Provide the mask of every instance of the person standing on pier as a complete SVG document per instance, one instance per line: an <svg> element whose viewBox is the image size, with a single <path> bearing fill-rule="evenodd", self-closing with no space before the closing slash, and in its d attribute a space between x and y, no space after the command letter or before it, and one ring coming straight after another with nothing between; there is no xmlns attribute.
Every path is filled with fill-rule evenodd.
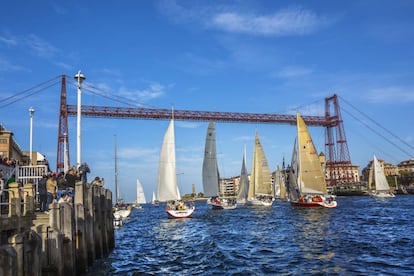
<svg viewBox="0 0 414 276"><path fill-rule="evenodd" d="M49 174L49 176L46 182L47 196L47 202L48 208L51 203L52 203L54 199L56 194L57 184L56 178L56 174Z"/></svg>
<svg viewBox="0 0 414 276"><path fill-rule="evenodd" d="M84 163L79 167L79 171L81 178L82 183L85 184L87 183L87 173L90 173L90 170L87 163L86 162Z"/></svg>
<svg viewBox="0 0 414 276"><path fill-rule="evenodd" d="M39 207L41 212L45 212L49 210L49 206L47 203L47 197L48 193L46 187L47 176L46 175L42 175L44 176L39 180L38 184L39 202L40 206Z"/></svg>
<svg viewBox="0 0 414 276"><path fill-rule="evenodd" d="M60 172L57 177L56 182L57 180L57 196L56 200L59 201L60 197L65 193L66 193L67 185L65 177L64 172Z"/></svg>
<svg viewBox="0 0 414 276"><path fill-rule="evenodd" d="M79 178L74 168L71 168L67 173L65 176L66 181L66 185L68 192L69 190L69 195L72 197L74 197L75 185Z"/></svg>

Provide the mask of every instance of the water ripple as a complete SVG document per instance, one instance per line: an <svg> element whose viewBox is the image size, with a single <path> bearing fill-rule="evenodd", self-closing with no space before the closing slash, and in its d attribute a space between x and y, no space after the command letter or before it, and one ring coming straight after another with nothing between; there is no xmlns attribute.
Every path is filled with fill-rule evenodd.
<svg viewBox="0 0 414 276"><path fill-rule="evenodd" d="M284 202L278 202L271 208L252 208L242 207L234 210L216 211L210 210L209 206L199 202L193 218L177 220L167 219L162 207L144 206L143 210L135 210L128 221L120 229L116 230L116 247L109 257L96 262L87 275L258 275L295 275L300 274L313 275L345 275L378 274L389 275L414 274L414 204L414 196L398 196L387 201L380 201L367 197L338 197L338 209L306 209L294 208Z"/></svg>

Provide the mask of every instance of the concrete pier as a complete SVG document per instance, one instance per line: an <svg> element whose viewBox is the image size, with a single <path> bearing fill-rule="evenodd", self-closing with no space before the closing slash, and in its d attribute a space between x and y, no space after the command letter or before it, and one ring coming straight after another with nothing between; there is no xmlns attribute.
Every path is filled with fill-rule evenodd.
<svg viewBox="0 0 414 276"><path fill-rule="evenodd" d="M111 252L115 245L112 208L112 194L110 190L88 184L76 183L74 199L72 203L51 203L49 213L35 212L34 186L29 183L22 187L16 182L10 184L8 189L9 201L2 205L3 211L5 207L9 211L1 215L0 220L0 275L10 275L14 276L27 275L80 275L87 271L88 267L97 259L105 257Z"/></svg>

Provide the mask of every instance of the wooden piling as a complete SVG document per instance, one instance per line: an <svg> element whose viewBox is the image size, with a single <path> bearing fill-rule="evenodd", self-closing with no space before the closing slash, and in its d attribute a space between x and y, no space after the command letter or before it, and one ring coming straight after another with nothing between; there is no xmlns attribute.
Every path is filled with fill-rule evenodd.
<svg viewBox="0 0 414 276"><path fill-rule="evenodd" d="M106 257L114 247L114 231L112 217L112 194L110 190L80 182L76 183L73 203L51 203L49 213L36 212L34 201L35 197L34 186L30 182L22 187L16 182L9 185L9 193L8 214L0 217L0 275L79 275L83 274L96 259Z"/></svg>

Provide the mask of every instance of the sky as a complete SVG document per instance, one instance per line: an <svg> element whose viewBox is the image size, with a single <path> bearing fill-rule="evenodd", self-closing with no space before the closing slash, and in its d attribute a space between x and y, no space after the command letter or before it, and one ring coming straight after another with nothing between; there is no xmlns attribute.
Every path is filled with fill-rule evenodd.
<svg viewBox="0 0 414 276"><path fill-rule="evenodd" d="M414 107L414 30L414 1L387 0L341 1L156 1L41 1L4 1L0 12L0 123L14 133L14 138L24 151L29 151L30 131L29 107L35 108L33 123L33 150L45 155L54 171L56 166L60 92L60 75L67 75L68 104L77 105L77 91L73 76L80 70L86 77L82 92L82 105L141 107L212 111L315 115L324 117L324 99L334 94L338 95L351 162L363 169L374 156L394 164L414 157ZM148 201L156 190L159 154L163 136L169 122L165 120L116 119L84 117L82 121L82 162L87 162L91 168L90 181L96 176L104 178L106 187L114 191L115 173L115 143L116 139L120 196L129 202L136 199L136 178L141 181ZM247 154L247 165L250 171L255 132L258 132L271 168L290 162L296 129L291 125L226 123L218 122L216 126L218 164L221 177L240 175L244 147ZM190 193L193 183L197 192L202 192L201 174L207 122L176 121L175 128L178 185L182 194ZM69 117L69 148L71 165L76 163L76 117ZM317 150L324 152L324 127L309 127ZM38 85L50 81L55 85L35 90Z"/></svg>

